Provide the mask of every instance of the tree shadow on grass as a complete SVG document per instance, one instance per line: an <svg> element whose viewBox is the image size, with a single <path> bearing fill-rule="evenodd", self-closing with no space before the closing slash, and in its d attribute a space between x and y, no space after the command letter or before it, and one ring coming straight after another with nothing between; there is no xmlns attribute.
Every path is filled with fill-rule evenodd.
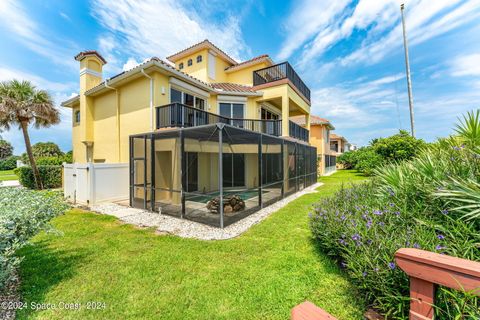
<svg viewBox="0 0 480 320"><path fill-rule="evenodd" d="M40 240L21 249L19 255L24 257L20 266L20 275L21 285L20 287L21 301L27 303L29 307L32 302L37 303L51 303L51 301L45 301L46 296L49 291L58 284L74 276L78 266L86 262L88 255L86 252L77 250L66 250L49 247L50 241L46 240ZM36 311L29 308L25 308L17 313L17 318L22 319L26 318Z"/></svg>

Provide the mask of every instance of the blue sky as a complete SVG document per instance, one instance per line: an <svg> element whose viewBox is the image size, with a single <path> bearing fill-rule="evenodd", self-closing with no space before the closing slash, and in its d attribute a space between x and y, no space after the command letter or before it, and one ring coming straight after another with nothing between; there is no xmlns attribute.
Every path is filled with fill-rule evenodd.
<svg viewBox="0 0 480 320"><path fill-rule="evenodd" d="M78 92L78 66L73 56L82 50L97 49L108 60L104 76L109 77L151 56L163 58L181 49L207 38L241 61L267 52L277 63L288 59L311 89L313 113L331 120L339 134L359 145L364 145L373 138L393 134L400 128L409 129L408 105L399 6L405 1L414 97L416 129L418 136L430 141L450 133L457 117L469 110L480 108L480 0L461 1L455 0L377 0L333 1L309 0L287 1L152 0L142 1L112 0L70 1L0 0L0 81L15 78L31 80L38 86L50 91L57 104ZM62 109L62 124L38 131L32 129L32 141L55 141L65 151L71 149L71 113ZM25 151L20 131L12 130L0 134L13 143L17 154Z"/></svg>

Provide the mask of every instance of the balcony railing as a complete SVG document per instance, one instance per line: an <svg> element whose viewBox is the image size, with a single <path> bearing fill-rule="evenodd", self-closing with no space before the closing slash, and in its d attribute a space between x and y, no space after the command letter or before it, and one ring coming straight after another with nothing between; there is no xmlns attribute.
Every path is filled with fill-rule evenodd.
<svg viewBox="0 0 480 320"><path fill-rule="evenodd" d="M294 138L308 142L309 136L309 131L306 129L300 126L294 122L293 121L289 121L289 136Z"/></svg>
<svg viewBox="0 0 480 320"><path fill-rule="evenodd" d="M284 79L289 79L292 83L310 103L310 90L305 84L292 67L288 62L284 62L273 66L257 70L253 72L253 84L254 86L272 82Z"/></svg>
<svg viewBox="0 0 480 320"><path fill-rule="evenodd" d="M168 105L162 106L156 108L156 128L158 129L172 127L191 127L219 123L223 123L249 130L276 136L282 136L282 129L281 120L242 119L225 117L189 106L178 103L173 103Z"/></svg>

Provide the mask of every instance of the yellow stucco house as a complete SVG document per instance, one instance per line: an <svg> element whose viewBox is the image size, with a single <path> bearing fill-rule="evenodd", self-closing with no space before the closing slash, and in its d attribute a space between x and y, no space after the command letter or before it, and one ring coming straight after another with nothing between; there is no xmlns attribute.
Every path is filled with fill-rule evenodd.
<svg viewBox="0 0 480 320"><path fill-rule="evenodd" d="M64 102L62 106L72 109L72 139L74 164L64 166L64 193L74 201L90 204L102 201L128 201L131 206L190 219L222 227L236 221L266 205L316 182L316 149L309 144L310 114L310 90L287 61L276 65L267 54L238 63L210 41L206 40L167 57L168 62L154 57L131 69L104 80L102 70L107 61L96 51L83 51L75 57L80 66L80 94ZM304 118L304 128L289 119L294 116Z"/></svg>
<svg viewBox="0 0 480 320"><path fill-rule="evenodd" d="M316 147L317 152L318 172L321 175L327 175L336 171L336 154L331 151L331 138L334 134L330 132L335 129L335 128L329 120L315 115L310 115L310 130L309 141L312 146ZM308 127L305 118L301 116L295 116L290 119L301 127Z"/></svg>

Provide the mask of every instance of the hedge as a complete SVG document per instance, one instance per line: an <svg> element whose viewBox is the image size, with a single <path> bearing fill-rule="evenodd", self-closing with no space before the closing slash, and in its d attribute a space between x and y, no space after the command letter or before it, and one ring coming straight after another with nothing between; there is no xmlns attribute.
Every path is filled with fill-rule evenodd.
<svg viewBox="0 0 480 320"><path fill-rule="evenodd" d="M60 188L62 185L62 165L40 165L38 167L44 188ZM20 183L25 187L31 189L36 189L36 186L32 168L26 166L15 169L15 173L19 178Z"/></svg>
<svg viewBox="0 0 480 320"><path fill-rule="evenodd" d="M18 267L21 261L22 257L18 255L18 250L24 246L32 236L47 228L50 219L63 213L69 207L63 202L61 193L54 191L35 191L19 188L0 188L0 296L4 288L5 284L15 276L15 271Z"/></svg>
<svg viewBox="0 0 480 320"><path fill-rule="evenodd" d="M0 171L7 170L12 170L16 168L17 166L16 162L21 158L17 156L11 156L4 159L0 160Z"/></svg>

